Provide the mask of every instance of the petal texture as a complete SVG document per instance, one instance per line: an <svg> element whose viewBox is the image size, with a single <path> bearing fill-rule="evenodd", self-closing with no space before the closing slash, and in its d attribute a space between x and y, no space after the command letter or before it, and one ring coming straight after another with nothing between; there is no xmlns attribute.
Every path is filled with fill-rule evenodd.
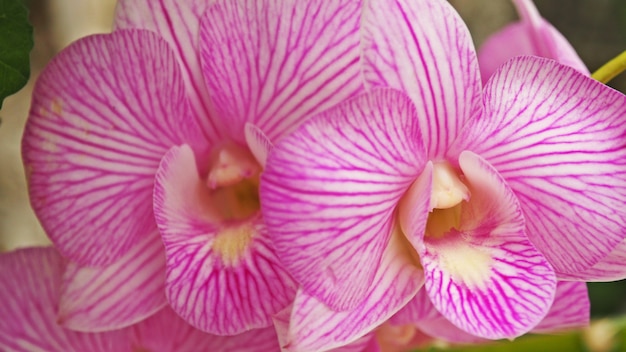
<svg viewBox="0 0 626 352"><path fill-rule="evenodd" d="M293 299L297 286L279 263L268 237L267 231L259 215L239 224L224 225L216 222L211 208L207 207L208 189L198 176L197 170L192 149L185 145L172 148L164 157L156 177L155 196L155 214L166 250L167 266L166 289L167 297L173 309L187 321L201 330L220 335L241 333L253 328L266 327L271 324L271 316L287 306Z"/></svg>
<svg viewBox="0 0 626 352"><path fill-rule="evenodd" d="M616 281L626 279L626 240L623 240L618 246L614 248L612 252L590 268L583 271L569 274L560 274L558 278L565 280L597 282Z"/></svg>
<svg viewBox="0 0 626 352"><path fill-rule="evenodd" d="M400 232L396 231L385 251L381 264L369 291L365 295L365 300L352 310L340 312L334 311L324 304L302 290L298 292L294 301L290 321L289 332L281 342L281 346L288 351L322 351L351 343L364 336L389 318L413 298L423 284L423 274L416 266L407 250L408 244Z"/></svg>
<svg viewBox="0 0 626 352"><path fill-rule="evenodd" d="M64 274L60 297L58 319L59 323L65 327L73 330L93 332L117 329L131 325L142 320L158 311L167 304L165 293L165 257L163 244L156 230L152 235L145 238L122 257L112 264L105 267L85 267L70 262Z"/></svg>
<svg viewBox="0 0 626 352"><path fill-rule="evenodd" d="M414 109L409 99L401 93L393 90L378 90L339 105L315 117L289 136L278 142L270 155L266 169L262 176L261 189L262 208L274 245L283 264L302 286L305 292L336 309L343 310L354 307L362 301L370 287L391 233L395 216L394 210L401 197L424 167L425 161Z"/></svg>
<svg viewBox="0 0 626 352"><path fill-rule="evenodd" d="M626 209L622 206L626 201L626 123L626 96L575 71L554 61L532 57L512 59L497 72L485 89L485 101L487 112L484 119L474 121L459 139L454 153L469 149L482 156L498 170L519 198L527 224L527 235L560 274L574 274L588 269L610 253L626 236Z"/></svg>
<svg viewBox="0 0 626 352"><path fill-rule="evenodd" d="M480 115L482 107L480 103L481 85L476 54L467 28L457 13L445 0L370 0L365 3L363 19L363 69L366 82L371 86L387 86L402 90L410 96L416 106L425 146L430 158L438 159L443 157L448 147L456 137L464 123L474 116Z"/></svg>
<svg viewBox="0 0 626 352"><path fill-rule="evenodd" d="M45 248L30 248L0 255L0 298L3 302L0 307L0 350L18 352L80 352L84 351L105 352L131 351L127 332L123 330L103 333L83 333L65 329L56 323L56 314L59 291L66 262L53 247Z"/></svg>
<svg viewBox="0 0 626 352"><path fill-rule="evenodd" d="M307 116L326 109L361 91L362 85L359 68L359 26L361 2L353 0L339 0L333 1L315 0L304 2L293 0L247 0L239 1L219 0L209 7L201 23L200 41L202 65L211 96L220 117L229 123L230 137L242 142L242 131L246 122L250 122L262 130L272 142L300 124Z"/></svg>
<svg viewBox="0 0 626 352"><path fill-rule="evenodd" d="M201 126L201 130L206 140L214 142L218 140L224 125L221 120L217 118L211 103L200 65L199 43L200 20L209 2L205 0L153 0L149 1L141 0L120 0L117 4L114 27L120 29L138 28L154 31L167 42L172 49L177 62L179 63L192 115L198 126Z"/></svg>
<svg viewBox="0 0 626 352"><path fill-rule="evenodd" d="M587 288L585 282L570 282L558 281L554 302L547 315L532 331L534 333L552 333L569 329L576 329L585 327L589 325L590 317L590 305Z"/></svg>
<svg viewBox="0 0 626 352"><path fill-rule="evenodd" d="M460 158L460 164L472 195L470 201L462 204L459 229L452 228L441 237L425 237L425 251L420 254L426 277L425 287L433 304L450 322L469 333L480 337L492 339L517 337L529 331L546 315L554 298L556 282L554 271L543 256L539 253L526 237L524 231L524 220L520 206L512 191L492 167L478 156L470 152L463 152Z"/></svg>
<svg viewBox="0 0 626 352"><path fill-rule="evenodd" d="M23 154L32 205L45 230L62 253L78 263L88 265L107 265L118 259L140 240L155 230L151 199L154 175L161 157L170 146L182 140L194 141L194 125L187 119L183 85L175 58L167 44L153 33L145 31L120 31L107 35L96 35L79 40L60 53L46 68L40 77L34 89L32 106L23 141Z"/></svg>
<svg viewBox="0 0 626 352"><path fill-rule="evenodd" d="M279 351L278 342L274 328L255 329L235 336L218 336L209 334L194 328L182 319L170 308L166 308L132 328L132 337L133 344L142 350L154 352L195 352L200 351L223 352L270 352Z"/></svg>

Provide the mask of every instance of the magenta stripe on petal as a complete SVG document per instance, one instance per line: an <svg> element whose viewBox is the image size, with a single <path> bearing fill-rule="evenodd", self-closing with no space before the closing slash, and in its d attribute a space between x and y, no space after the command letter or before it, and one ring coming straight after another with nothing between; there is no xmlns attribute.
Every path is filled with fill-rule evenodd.
<svg viewBox="0 0 626 352"><path fill-rule="evenodd" d="M146 31L119 31L112 34L91 36L75 42L59 54L46 68L39 78L33 94L33 101L23 141L24 162L29 184L31 203L45 230L62 253L78 263L89 265L107 265L119 258L140 240L155 230L151 199L154 175L161 157L171 145L179 144L181 140L195 141L193 124L188 121L183 87L177 62L167 44L153 33Z"/></svg>
<svg viewBox="0 0 626 352"><path fill-rule="evenodd" d="M414 297L423 284L423 274L414 263L406 247L408 245L401 232L396 230L386 249L381 264L371 285L362 302L352 310L339 312L335 311L302 290L299 290L294 301L290 319L289 331L281 342L281 346L287 351L323 351L351 343L366 335L388 319Z"/></svg>
<svg viewBox="0 0 626 352"><path fill-rule="evenodd" d="M303 287L304 291L332 307L342 311L359 305L370 286L395 222L395 209L398 202L425 165L423 147L420 140L415 111L408 97L395 90L377 90L341 104L311 119L295 132L278 142L271 153L261 181L262 210L272 237L272 241L283 264Z"/></svg>
<svg viewBox="0 0 626 352"><path fill-rule="evenodd" d="M206 8L208 1L204 0L149 0L119 0L116 10L114 25L116 29L127 29L136 28L154 31L167 42L174 53L176 60L180 65L182 76L190 105L191 112L197 125L201 127L202 133L207 141L217 142L224 127L222 120L217 118L211 103L200 65L199 54L199 43L200 19Z"/></svg>
<svg viewBox="0 0 626 352"><path fill-rule="evenodd" d="M83 333L62 328L56 321L56 313L63 272L67 264L53 247L45 248L30 248L0 255L0 334L0 350L15 352L81 352L86 351L103 352L131 351L127 331L121 330L103 333Z"/></svg>
<svg viewBox="0 0 626 352"><path fill-rule="evenodd" d="M93 332L117 329L131 325L148 317L166 305L167 301L165 295L165 256L163 244L157 230L152 235L145 238L114 263L104 267L85 267L73 263L69 264L64 274L59 305L58 322L66 328L81 331L89 331Z"/></svg>
<svg viewBox="0 0 626 352"><path fill-rule="evenodd" d="M582 282L569 282L561 281L557 283L555 299L553 304L545 318L531 331L534 333L554 333L562 330L583 328L589 325L590 315L590 305L586 283Z"/></svg>
<svg viewBox="0 0 626 352"><path fill-rule="evenodd" d="M156 219L165 245L167 270L166 285L167 297L173 309L187 321L199 329L218 335L237 334L253 328L266 327L271 324L271 316L287 306L294 299L296 284L279 263L268 237L267 231L259 214L235 224L218 223L207 199L212 196L198 175L193 152L187 145L172 148L165 156L157 173L154 199Z"/></svg>
<svg viewBox="0 0 626 352"><path fill-rule="evenodd" d="M473 121L451 151L451 155L468 149L482 156L498 170L519 198L527 224L527 236L555 268L558 274L575 274L591 267L612 251L626 236L626 170L626 149L623 144L626 139L626 96L568 67L554 61L532 57L524 57L511 60L496 73L485 88L485 103L488 111L483 119Z"/></svg>
<svg viewBox="0 0 626 352"><path fill-rule="evenodd" d="M252 123L259 128L273 141L296 127L308 116L326 109L354 95L362 90L359 61L360 51L360 34L359 30L361 2L352 0L313 0L309 1L287 0L219 0L209 6L202 20L200 35L201 60L203 70L212 100L220 117L227 122L231 138L243 142L243 128L246 122Z"/></svg>
<svg viewBox="0 0 626 352"><path fill-rule="evenodd" d="M544 257L535 248L526 237L524 231L524 220L519 203L497 171L480 157L470 152L463 152L460 158L460 164L471 193L471 199L461 204L460 225L439 237L425 237L425 250L420 255L426 278L425 287L434 306L452 323L468 333L488 339L513 338L528 332L545 316L553 301L556 287L555 273Z"/></svg>
<svg viewBox="0 0 626 352"><path fill-rule="evenodd" d="M448 147L454 140L466 122L471 118L481 114L482 107L480 103L481 85L476 55L469 32L459 15L445 0L370 0L365 2L363 18L363 67L366 82L372 86L384 86L399 89L408 94L415 104L425 146L430 158L437 159L443 157Z"/></svg>
<svg viewBox="0 0 626 352"><path fill-rule="evenodd" d="M559 279L565 280L582 281L594 282L595 281L603 282L610 281L616 281L626 279L626 240L623 240L618 246L614 248L612 252L590 268L583 271L569 274L564 274L562 273L558 275Z"/></svg>

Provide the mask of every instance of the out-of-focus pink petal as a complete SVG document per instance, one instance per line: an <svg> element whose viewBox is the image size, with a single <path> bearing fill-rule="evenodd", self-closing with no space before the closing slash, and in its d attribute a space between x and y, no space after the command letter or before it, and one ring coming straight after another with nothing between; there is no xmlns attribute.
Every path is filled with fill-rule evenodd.
<svg viewBox="0 0 626 352"><path fill-rule="evenodd" d="M116 29L123 29L136 28L154 31L166 41L172 49L182 71L182 76L190 104L191 113L199 126L206 140L214 142L218 140L220 133L223 129L223 122L217 118L211 103L200 65L199 52L199 42L200 20L209 2L205 0L149 0L120 0L117 5L114 25Z"/></svg>
<svg viewBox="0 0 626 352"><path fill-rule="evenodd" d="M339 347L331 350L328 352L380 352L381 350L374 333L371 333L345 346Z"/></svg>
<svg viewBox="0 0 626 352"><path fill-rule="evenodd" d="M485 343L491 341L471 334L459 328L453 324L447 319L440 314L438 317L416 323L416 325L422 332L434 338L457 344L474 344Z"/></svg>
<svg viewBox="0 0 626 352"><path fill-rule="evenodd" d="M269 139L259 128L254 125L247 123L245 126L245 136L246 142L251 152L261 167L265 168L268 156L273 146L272 142Z"/></svg>
<svg viewBox="0 0 626 352"><path fill-rule="evenodd" d="M580 328L588 326L590 318L590 304L586 284L583 282L574 282L558 281L554 302L547 315L532 331L535 333L552 333L564 330Z"/></svg>
<svg viewBox="0 0 626 352"><path fill-rule="evenodd" d="M66 262L53 247L45 248L30 248L0 255L0 318L0 350L16 352L80 352L84 351L105 352L131 351L130 340L126 329L102 333L83 333L62 328L56 321L56 314L61 282Z"/></svg>
<svg viewBox="0 0 626 352"><path fill-rule="evenodd" d="M241 333L253 328L268 327L271 323L271 316L289 304L295 295L296 285L280 264L271 245L260 215L238 224L225 225L215 222L214 213L206 201L211 196L207 187L198 175L193 152L187 145L171 149L164 157L157 173L154 199L156 219L165 245L167 261L166 294L173 309L187 321L201 330L220 335Z"/></svg>
<svg viewBox="0 0 626 352"><path fill-rule="evenodd" d="M202 21L200 34L201 62L211 96L219 116L227 122L231 138L243 142L243 128L246 122L252 123L264 132L272 142L296 127L308 116L326 109L360 92L362 88L359 62L360 50L360 34L359 30L361 1L347 0L314 0L305 2L290 0L218 0L207 9Z"/></svg>
<svg viewBox="0 0 626 352"><path fill-rule="evenodd" d="M611 252L626 237L626 167L626 123L626 96L568 67L551 60L532 57L521 57L510 60L494 75L485 88L486 113L484 118L473 121L451 150L451 155L468 149L482 156L499 171L520 200L526 221L528 237L546 257L559 274L575 274L587 270Z"/></svg>
<svg viewBox="0 0 626 352"><path fill-rule="evenodd" d="M421 321L433 319L439 317L440 313L435 308L432 304L426 290L421 289L413 299L406 304L403 308L390 318L389 323L393 325L401 325L414 324Z"/></svg>
<svg viewBox="0 0 626 352"><path fill-rule="evenodd" d="M517 337L529 331L545 316L553 301L556 287L555 273L544 257L535 248L526 237L524 231L524 217L515 195L495 169L480 157L470 152L462 152L459 162L471 193L471 201L461 204L462 208L459 229L452 228L441 237L426 236L424 241L425 251L420 254L426 277L425 288L438 311L455 325L467 332L480 337L492 339Z"/></svg>
<svg viewBox="0 0 626 352"><path fill-rule="evenodd" d="M167 304L165 293L165 257L163 245L157 230L152 235L145 238L114 263L105 267L86 267L73 263L69 263L63 277L59 306L58 321L62 326L73 330L93 332L117 329L131 325L146 318L156 312Z"/></svg>
<svg viewBox="0 0 626 352"><path fill-rule="evenodd" d="M392 90L377 90L341 104L313 118L300 128L276 144L269 158L260 187L262 208L274 245L283 264L303 287L304 291L336 309L343 310L355 307L362 301L370 287L390 235L395 218L395 209L398 202L425 165L424 153L414 108L409 98L400 92Z"/></svg>
<svg viewBox="0 0 626 352"><path fill-rule="evenodd" d="M175 57L166 43L152 32L135 30L84 38L71 45L54 58L41 75L35 87L32 105L23 140L23 157L29 185L31 203L46 232L64 255L81 264L90 265L108 265L123 255L140 240L156 230L152 209L153 178L161 158L171 145L179 144L181 140L196 141L193 122L188 120L184 89Z"/></svg>
<svg viewBox="0 0 626 352"><path fill-rule="evenodd" d="M480 103L481 85L477 59L469 32L462 20L456 12L445 0L399 0L395 1L371 0L365 3L363 18L363 63L366 82L372 86L387 86L402 90L410 96L416 106L425 146L430 158L436 159L444 157L447 149L468 119L481 114L482 107Z"/></svg>
<svg viewBox="0 0 626 352"><path fill-rule="evenodd" d="M411 325L418 328L421 331L432 337L455 343L473 343L486 341L486 340L465 332L454 325L438 312L432 303L426 290L422 288L412 300L389 320L389 323L395 326L402 326Z"/></svg>
<svg viewBox="0 0 626 352"><path fill-rule="evenodd" d="M191 326L177 315L167 306L156 314L142 322L132 327L132 337L133 345L140 351L163 352L195 352L199 351L222 352L272 352L279 351L278 339L276 337L276 333L272 327L260 329L254 329L235 336L222 336L212 335L201 331Z"/></svg>
<svg viewBox="0 0 626 352"><path fill-rule="evenodd" d="M385 251L380 265L370 289L365 295L365 299L356 308L346 311L338 312L331 309L326 305L300 289L294 301L288 333L281 342L281 346L287 351L322 351L349 344L364 336L388 319L414 297L423 284L423 273L415 264L407 248L408 244L398 229L392 237Z"/></svg>
<svg viewBox="0 0 626 352"><path fill-rule="evenodd" d="M571 67L585 74L590 75L588 70L571 45L557 29L540 16L532 0L514 0L521 18L519 22L507 26L486 40L478 51L478 56L483 82L487 82L489 78L500 66L513 57L523 55L533 55L553 59Z"/></svg>
<svg viewBox="0 0 626 352"><path fill-rule="evenodd" d="M590 268L582 271L568 274L558 274L559 279L578 281L588 281L592 282L597 281L601 282L612 281L616 281L626 279L626 240L623 240L618 246L614 248L612 252Z"/></svg>

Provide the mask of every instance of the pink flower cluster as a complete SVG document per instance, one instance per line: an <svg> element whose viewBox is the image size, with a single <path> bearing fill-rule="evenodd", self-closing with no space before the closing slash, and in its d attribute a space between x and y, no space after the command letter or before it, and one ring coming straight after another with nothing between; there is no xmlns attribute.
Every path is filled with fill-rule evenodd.
<svg viewBox="0 0 626 352"><path fill-rule="evenodd" d="M466 26L445 0L119 0L112 33L81 38L57 55L38 78L22 146L32 206L55 247L26 249L0 255L0 351L401 351L428 344L435 339L456 343L475 343L586 326L590 320L586 282L626 279L626 96L594 80L565 38L539 15L531 0L514 0L521 18L490 38L477 55Z"/></svg>

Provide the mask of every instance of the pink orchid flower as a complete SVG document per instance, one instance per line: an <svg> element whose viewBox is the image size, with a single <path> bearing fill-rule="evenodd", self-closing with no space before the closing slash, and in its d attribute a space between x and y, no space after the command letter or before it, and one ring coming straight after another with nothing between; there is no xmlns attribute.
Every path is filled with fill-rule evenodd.
<svg viewBox="0 0 626 352"><path fill-rule="evenodd" d="M626 235L626 145L626 96L556 61L534 57L518 57L506 63L482 87L476 55L466 26L447 2L436 0L371 0L365 5L362 23L363 75L372 91L319 114L274 146L261 181L262 208L276 251L287 269L301 285L289 314L287 331L278 333L282 345L293 351L324 350L356 340L392 316L414 298L422 286L435 309L453 325L471 335L487 339L514 338L532 330L547 316L557 292L557 278L585 281L588 271L618 246ZM599 278L610 273L601 270Z"/></svg>
<svg viewBox="0 0 626 352"><path fill-rule="evenodd" d="M218 336L205 333L192 327L179 317L168 306L146 320L126 328L107 332L91 333L79 332L63 328L57 323L56 312L67 261L52 247L22 249L9 253L0 254L0 295L3 303L0 308L0 350L19 352L118 352L147 351L160 352L231 351L254 352L276 351L279 349L274 328L257 329L235 336Z"/></svg>
<svg viewBox="0 0 626 352"><path fill-rule="evenodd" d="M242 0L157 0L120 0L113 33L86 37L72 44L55 57L38 79L23 142L23 154L32 205L46 232L62 254L77 264L67 272L60 305L60 318L65 326L91 331L106 330L138 322L168 304L194 327L216 334L232 334L271 325L271 316L292 302L297 285L279 263L259 210L258 180L272 142L292 130L306 118L360 92L362 85L358 64L360 1Z"/></svg>
<svg viewBox="0 0 626 352"><path fill-rule="evenodd" d="M509 25L487 39L477 52L481 76L485 83L498 67L513 57L523 55L531 55L553 59L563 64L571 67L586 75L590 74L588 70L572 46L562 34L544 19L540 15L532 0L513 0L521 19L517 22ZM562 274L561 279L581 279L587 281L613 281L626 279L626 240L621 243L606 257L584 272L580 272L573 278Z"/></svg>
<svg viewBox="0 0 626 352"><path fill-rule="evenodd" d="M483 82L486 82L499 67L511 58L523 55L531 55L553 59L571 67L585 74L590 73L572 46L563 35L540 15L532 0L512 0L520 17L519 21L505 27L487 39L480 48L478 52L478 58Z"/></svg>

